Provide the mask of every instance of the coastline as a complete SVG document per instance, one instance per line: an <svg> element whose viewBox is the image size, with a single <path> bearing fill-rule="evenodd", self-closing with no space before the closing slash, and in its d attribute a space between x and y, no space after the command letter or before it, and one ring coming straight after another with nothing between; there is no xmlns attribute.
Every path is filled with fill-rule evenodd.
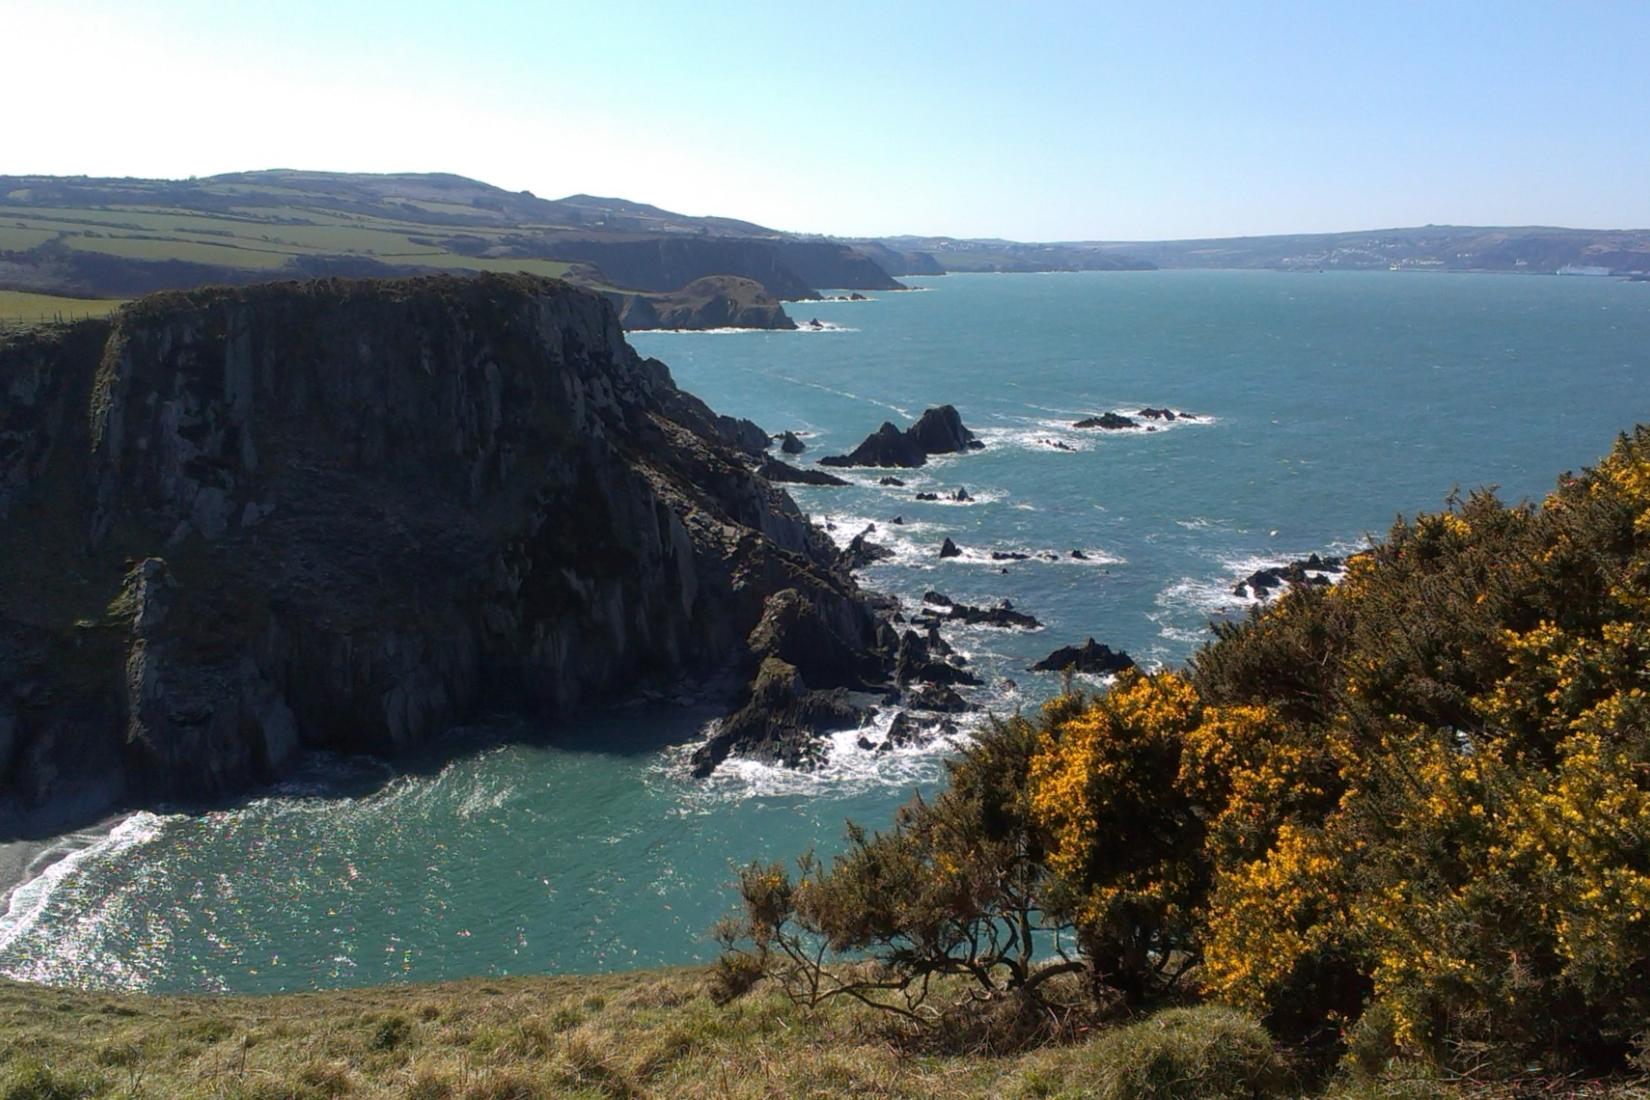
<svg viewBox="0 0 1650 1100"><path fill-rule="evenodd" d="M133 814L125 812L104 817L91 825L68 833L37 839L22 839L0 842L0 931L4 931L4 922L11 916L12 900L20 888L37 879L60 861L105 840Z"/></svg>

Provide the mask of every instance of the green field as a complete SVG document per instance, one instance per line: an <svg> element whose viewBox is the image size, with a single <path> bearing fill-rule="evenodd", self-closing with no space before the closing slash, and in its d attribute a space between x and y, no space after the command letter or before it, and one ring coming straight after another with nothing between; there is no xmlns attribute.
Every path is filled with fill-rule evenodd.
<svg viewBox="0 0 1650 1100"><path fill-rule="evenodd" d="M49 322L57 319L70 320L104 316L125 303L125 299L80 299L25 292L0 290L0 322Z"/></svg>
<svg viewBox="0 0 1650 1100"><path fill-rule="evenodd" d="M565 278L575 265L534 255L509 255L555 227L514 222L464 203L415 198L389 200L311 191L300 185L219 183L196 186L175 206L166 201L175 193L138 182L130 186L132 202L99 202L89 193L83 206L28 188L12 188L0 195L0 252L13 267L41 269L45 274L22 283L82 294L118 288L70 261L71 275L56 275L65 254L101 255L143 264L179 261L272 278L301 260L370 260L404 270L520 272Z"/></svg>

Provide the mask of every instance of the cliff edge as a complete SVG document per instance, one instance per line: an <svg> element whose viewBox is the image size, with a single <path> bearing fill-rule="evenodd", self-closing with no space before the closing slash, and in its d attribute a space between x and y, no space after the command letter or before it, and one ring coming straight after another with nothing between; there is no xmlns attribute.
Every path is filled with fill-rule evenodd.
<svg viewBox="0 0 1650 1100"><path fill-rule="evenodd" d="M595 294L529 275L290 283L154 295L103 321L12 334L0 341L0 679L0 832L50 827L125 805L222 796L275 773L301 745L384 754L430 740L484 709L554 716L591 701L732 666L749 676L765 656L747 642L777 595L807 608L812 651L838 650L875 679L880 623L826 539L782 493L748 468L739 426L676 388L665 366L626 345L614 308Z"/></svg>

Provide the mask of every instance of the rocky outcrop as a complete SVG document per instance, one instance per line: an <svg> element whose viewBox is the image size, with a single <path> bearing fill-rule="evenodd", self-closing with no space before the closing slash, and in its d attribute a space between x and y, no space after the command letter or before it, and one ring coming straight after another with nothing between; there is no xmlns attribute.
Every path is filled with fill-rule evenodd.
<svg viewBox="0 0 1650 1100"><path fill-rule="evenodd" d="M857 571L878 561L893 559L895 555L891 549L869 540L866 532L861 532L852 539L843 553L842 562L844 567L850 571Z"/></svg>
<svg viewBox="0 0 1650 1100"><path fill-rule="evenodd" d="M959 622L969 625L983 625L1006 629L1018 629L1033 630L1040 628L1040 622L1032 615L1016 610L1011 602L1006 599L989 608L982 608L949 601L941 603L942 598L933 602L942 609L925 608L913 618L914 622L927 624L945 621Z"/></svg>
<svg viewBox="0 0 1650 1100"><path fill-rule="evenodd" d="M782 444L780 448L783 454L791 455L802 454L806 449L806 445L791 431L787 430L775 439Z"/></svg>
<svg viewBox="0 0 1650 1100"><path fill-rule="evenodd" d="M1140 427L1139 422L1114 412L1109 411L1099 416L1087 418L1076 422L1073 427L1085 429L1097 428L1107 430L1118 430Z"/></svg>
<svg viewBox="0 0 1650 1100"><path fill-rule="evenodd" d="M1305 558L1289 562L1279 566L1267 567L1255 571L1234 587L1233 594L1242 597L1252 597L1263 600L1268 599L1279 588L1301 586L1329 586L1332 582L1330 574L1340 574L1346 569L1346 558L1334 556L1325 556L1314 553Z"/></svg>
<svg viewBox="0 0 1650 1100"><path fill-rule="evenodd" d="M792 330L797 327L780 302L762 284L751 279L725 275L701 277L676 290L650 293L607 292L619 310L622 324L628 330L675 329L697 330L734 328Z"/></svg>
<svg viewBox="0 0 1650 1100"><path fill-rule="evenodd" d="M857 728L874 716L874 710L854 704L843 689L824 691L810 689L795 667L776 657L764 659L745 704L721 722L710 738L693 753L691 768L696 779L708 776L731 755L750 756L797 768L811 768L823 759L820 736L837 730Z"/></svg>
<svg viewBox="0 0 1650 1100"><path fill-rule="evenodd" d="M432 741L485 708L553 717L589 703L725 669L754 673L774 657L814 689L874 683L895 643L820 531L740 456L750 434L677 389L663 364L636 355L600 296L526 275L363 283L327 281L161 295L132 304L112 319L0 339L0 657L0 833L87 817L115 806L217 797L274 774L300 745L388 754ZM784 694L789 682L775 674L746 694ZM811 703L796 713L799 726L821 724Z"/></svg>
<svg viewBox="0 0 1650 1100"><path fill-rule="evenodd" d="M890 422L885 422L848 455L822 457L821 464L829 466L922 467L930 455L956 453L984 446L963 424L954 406L946 405L926 410L914 425L903 431Z"/></svg>
<svg viewBox="0 0 1650 1100"><path fill-rule="evenodd" d="M1126 653L1098 643L1090 636L1082 646L1066 646L1056 650L1047 657L1028 667L1030 671L1047 671L1060 672L1068 670L1080 673L1104 675L1114 674L1135 666L1133 659Z"/></svg>
<svg viewBox="0 0 1650 1100"><path fill-rule="evenodd" d="M926 410L906 433L927 455L955 453L983 448L983 444L963 425L960 415L953 405L944 405Z"/></svg>
<svg viewBox="0 0 1650 1100"><path fill-rule="evenodd" d="M789 483L836 487L847 486L851 482L821 470L799 468L769 456L764 459L759 468L761 475L769 481L775 483Z"/></svg>

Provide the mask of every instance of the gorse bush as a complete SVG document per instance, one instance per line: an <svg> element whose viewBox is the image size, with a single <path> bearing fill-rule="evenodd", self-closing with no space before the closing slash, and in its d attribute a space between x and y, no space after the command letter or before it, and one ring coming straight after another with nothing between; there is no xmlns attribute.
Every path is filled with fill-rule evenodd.
<svg viewBox="0 0 1650 1100"><path fill-rule="evenodd" d="M1331 589L1299 588L1242 622L1223 626L1184 670L1125 674L1107 694L1057 698L1034 719L1003 722L954 770L949 791L906 809L889 835L852 834L849 853L828 869L809 863L799 882L766 869L785 901L742 930L795 928L817 971L834 954L872 956L890 987L937 965L949 973L1010 966L1009 987L1024 989L1045 958L1083 967L1097 996L1137 1004L1189 989L1259 1013L1283 1037L1411 1058L1477 1072L1539 1063L1552 1070L1619 1068L1638 1055L1650 1017L1650 431L1639 429L1594 469L1565 478L1541 505L1508 507L1486 492L1450 501L1445 511L1400 522ZM1006 955L969 934L979 920L1014 922L1017 909L1077 952Z"/></svg>

